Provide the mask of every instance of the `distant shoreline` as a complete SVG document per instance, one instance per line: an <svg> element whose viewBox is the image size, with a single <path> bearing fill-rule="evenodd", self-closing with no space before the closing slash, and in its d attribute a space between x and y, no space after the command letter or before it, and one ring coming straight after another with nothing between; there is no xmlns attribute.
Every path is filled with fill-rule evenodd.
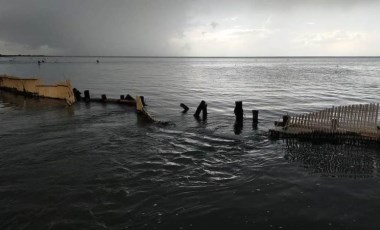
<svg viewBox="0 0 380 230"><path fill-rule="evenodd" d="M380 58L380 56L108 56L102 55L98 56L92 55L7 55L5 54L1 55L0 53L0 57L54 57L63 57L84 58Z"/></svg>

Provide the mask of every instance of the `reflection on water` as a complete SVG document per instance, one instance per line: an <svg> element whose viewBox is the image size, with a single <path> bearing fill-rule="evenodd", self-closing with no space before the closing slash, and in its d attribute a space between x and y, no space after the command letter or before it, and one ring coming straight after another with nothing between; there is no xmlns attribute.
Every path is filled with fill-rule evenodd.
<svg viewBox="0 0 380 230"><path fill-rule="evenodd" d="M236 121L234 125L234 133L237 135L241 134L243 127L243 122L238 122Z"/></svg>
<svg viewBox="0 0 380 230"><path fill-rule="evenodd" d="M294 139L285 139L286 146L285 157L288 161L299 163L306 168L312 173L320 174L321 176L358 178L378 176L379 172L379 161L380 157L378 149L379 146L359 146L335 144L329 143L317 144L305 141L305 142Z"/></svg>

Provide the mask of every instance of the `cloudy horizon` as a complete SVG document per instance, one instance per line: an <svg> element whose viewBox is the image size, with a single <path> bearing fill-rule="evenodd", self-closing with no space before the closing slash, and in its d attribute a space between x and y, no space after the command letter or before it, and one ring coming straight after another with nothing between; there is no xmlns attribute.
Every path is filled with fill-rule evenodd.
<svg viewBox="0 0 380 230"><path fill-rule="evenodd" d="M274 0L244 0L240 1L214 0L207 1L199 0L161 0L157 1L149 0L114 1L88 0L79 1L37 0L33 1L23 0L0 0L0 54L61 55L126 56L262 56L380 56L380 2L373 0L311 0L307 1L295 0L284 1Z"/></svg>

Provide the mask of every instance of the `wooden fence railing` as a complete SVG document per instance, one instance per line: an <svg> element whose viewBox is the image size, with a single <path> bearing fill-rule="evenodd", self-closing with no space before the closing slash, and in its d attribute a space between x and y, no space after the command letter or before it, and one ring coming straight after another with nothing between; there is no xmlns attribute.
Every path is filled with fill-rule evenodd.
<svg viewBox="0 0 380 230"><path fill-rule="evenodd" d="M379 108L379 103L373 103L369 104L362 104L343 106L334 107L311 113L293 116L289 120L285 128L304 130L302 131L308 130L326 132L345 132L368 133L378 133L378 128L377 124L378 120Z"/></svg>

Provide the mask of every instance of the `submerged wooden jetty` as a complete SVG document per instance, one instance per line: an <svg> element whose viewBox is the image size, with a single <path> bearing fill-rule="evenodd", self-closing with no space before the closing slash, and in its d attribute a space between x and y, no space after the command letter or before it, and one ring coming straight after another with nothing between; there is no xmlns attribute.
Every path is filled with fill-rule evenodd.
<svg viewBox="0 0 380 230"><path fill-rule="evenodd" d="M70 81L60 82L56 84L52 85L47 85L43 84L41 80L37 78L27 79L4 75L0 75L0 88L1 90L13 92L27 96L34 97L44 97L54 99L65 100L68 105L75 103L75 98L72 87Z"/></svg>
<svg viewBox="0 0 380 230"><path fill-rule="evenodd" d="M136 100L129 95L125 97L122 95L120 99L108 98L104 94L99 98L91 98L88 90L85 91L84 97L82 97L80 92L76 89L72 87L71 82L68 80L51 85L43 84L42 80L38 78L21 78L12 76L4 75L0 75L0 89L4 91L11 92L29 97L42 97L46 98L64 100L69 105L71 105L78 101L92 102L109 103L121 104L133 106L136 106ZM141 97L143 103L145 106L144 98L145 97Z"/></svg>
<svg viewBox="0 0 380 230"><path fill-rule="evenodd" d="M372 103L370 104L360 104L334 107L315 112L314 112L292 116L284 116L282 122L275 122L275 129L270 129L270 135L273 137L295 137L317 139L323 139L346 138L362 140L366 140L380 142L380 129L377 123L379 116L379 103Z"/></svg>
<svg viewBox="0 0 380 230"><path fill-rule="evenodd" d="M126 96L122 95L120 95L120 99L109 98L104 94L99 98L94 98L90 97L90 93L89 90L85 90L84 93L84 97L81 96L82 93L77 89L75 88L74 87L73 91L76 101L83 101L87 103L90 102L109 103L119 104L123 104L133 106L137 105L136 104L136 100L128 94ZM144 98L143 96L142 99L145 106Z"/></svg>
<svg viewBox="0 0 380 230"><path fill-rule="evenodd" d="M379 118L379 103L373 103L369 104L361 104L333 107L319 111L291 116L287 115L283 117L283 122L275 122L275 128L269 130L270 136L275 138L282 137L296 137L310 139L341 139L364 140L375 141L380 143L380 128L377 123ZM84 97L82 97L80 91L72 87L70 81L61 82L53 85L44 85L40 79L36 78L27 79L4 75L0 75L0 90L8 91L14 93L32 97L40 97L63 100L69 105L73 104L77 101L106 103L104 104L113 103L134 106L139 116L150 122L155 122L163 124L170 124L167 122L162 122L157 120L148 113L145 107L145 101L143 96L138 96L135 98L129 95L120 95L120 99L110 99L104 94L99 98L91 98L88 90L84 90ZM235 102L236 127L241 129L243 122L243 114L242 101ZM199 119L201 111L203 115L203 120L207 120L207 105L205 101L201 101L194 115L195 119ZM258 118L258 110L252 110L253 116L253 127L257 128ZM189 109L185 104L180 105L184 110L185 114Z"/></svg>
<svg viewBox="0 0 380 230"><path fill-rule="evenodd" d="M44 85L40 79L36 78L27 79L4 75L0 75L0 90L26 96L27 97L40 97L52 99L59 99L66 102L69 106L78 101L82 101L86 103L97 102L107 104L111 103L114 104L119 104L133 106L136 108L137 113L142 120L149 123L153 122L166 125L170 123L159 121L149 114L145 106L146 106L144 96L138 96L135 98L129 95L121 95L119 99L108 98L104 93L100 98L91 98L90 95L89 90L84 90L84 97L81 96L81 92L75 88L72 88L70 81L54 84L56 85Z"/></svg>

